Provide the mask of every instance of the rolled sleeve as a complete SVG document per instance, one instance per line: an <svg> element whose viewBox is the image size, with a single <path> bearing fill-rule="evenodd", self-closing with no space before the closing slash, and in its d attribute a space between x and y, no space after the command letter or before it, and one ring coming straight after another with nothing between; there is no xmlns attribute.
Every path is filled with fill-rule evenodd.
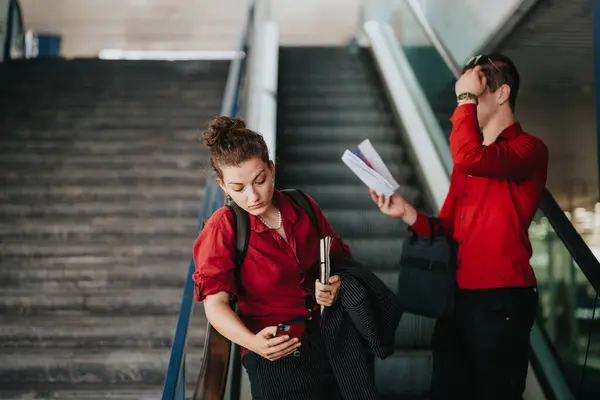
<svg viewBox="0 0 600 400"><path fill-rule="evenodd" d="M193 257L196 269L192 277L195 284L195 299L202 302L207 296L221 292L225 292L234 297L238 295L235 277L235 237L232 225L232 216L228 208L221 208L207 222L193 246Z"/></svg>

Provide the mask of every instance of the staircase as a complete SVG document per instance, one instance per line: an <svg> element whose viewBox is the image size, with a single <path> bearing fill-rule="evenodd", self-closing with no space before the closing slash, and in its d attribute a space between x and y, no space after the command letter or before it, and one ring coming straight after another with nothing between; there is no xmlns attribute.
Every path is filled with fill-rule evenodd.
<svg viewBox="0 0 600 400"><path fill-rule="evenodd" d="M145 62L82 60L13 61L0 67L0 316L0 398L103 399L156 399L160 396L204 189L207 156L197 139L199 129L212 117L219 114L228 66L227 62ZM192 372L199 369L205 327L201 306L188 337L188 367ZM191 381L198 375L189 372Z"/></svg>
<svg viewBox="0 0 600 400"><path fill-rule="evenodd" d="M345 48L280 48L277 156L277 183L280 188L299 188L311 195L323 209L333 227L350 246L356 258L374 269L375 273L395 292L397 285L401 247L408 234L406 226L400 221L384 216L373 203L366 187L340 160L344 150L369 138L401 186L401 191L407 199L421 209L429 206L419 185L406 148L400 138L401 129L396 124L369 52L363 51L354 54ZM376 360L376 381L384 399L424 399L429 389L431 366L430 338L433 325L432 320L405 314L397 333L397 352L384 361Z"/></svg>

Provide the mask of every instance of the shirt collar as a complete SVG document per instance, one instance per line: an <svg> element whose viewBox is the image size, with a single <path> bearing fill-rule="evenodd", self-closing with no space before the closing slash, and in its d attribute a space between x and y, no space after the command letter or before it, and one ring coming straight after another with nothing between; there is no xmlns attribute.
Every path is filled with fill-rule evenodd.
<svg viewBox="0 0 600 400"><path fill-rule="evenodd" d="M506 140L511 140L515 138L523 132L520 123L516 122L514 123L503 130L498 137L499 138Z"/></svg>
<svg viewBox="0 0 600 400"><path fill-rule="evenodd" d="M282 219L286 221L290 226L294 224L298 218L297 212L293 205L289 202L292 201L284 195L279 191L275 190L273 194L273 198L272 200L274 205L279 208L282 216ZM262 232L270 230L258 217L249 214L250 220L250 227L252 231L258 232Z"/></svg>

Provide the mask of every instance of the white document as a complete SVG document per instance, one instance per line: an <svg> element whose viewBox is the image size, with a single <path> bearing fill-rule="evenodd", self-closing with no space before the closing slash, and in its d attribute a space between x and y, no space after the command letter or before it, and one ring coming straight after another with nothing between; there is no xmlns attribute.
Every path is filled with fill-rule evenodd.
<svg viewBox="0 0 600 400"><path fill-rule="evenodd" d="M399 189L399 185L391 174L383 161L368 139L359 144L358 148L354 151L363 156L367 162L350 150L346 150L342 156L342 160L354 173L362 182L377 193L389 196Z"/></svg>

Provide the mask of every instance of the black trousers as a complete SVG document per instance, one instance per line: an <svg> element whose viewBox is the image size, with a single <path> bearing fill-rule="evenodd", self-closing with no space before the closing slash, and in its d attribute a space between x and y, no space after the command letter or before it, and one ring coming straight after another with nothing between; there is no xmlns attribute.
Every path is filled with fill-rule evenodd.
<svg viewBox="0 0 600 400"><path fill-rule="evenodd" d="M521 400L525 387L530 351L530 332L537 314L538 298L537 289L532 287L476 290L458 290L454 313L451 317L438 319L435 326L432 342L433 348L433 370L431 394L431 400L469 399L486 400Z"/></svg>
<svg viewBox="0 0 600 400"><path fill-rule="evenodd" d="M253 400L342 400L326 354L326 350L316 320L308 326L302 342L299 356L289 355L275 361L270 361L254 353L247 353L241 361L248 372Z"/></svg>

